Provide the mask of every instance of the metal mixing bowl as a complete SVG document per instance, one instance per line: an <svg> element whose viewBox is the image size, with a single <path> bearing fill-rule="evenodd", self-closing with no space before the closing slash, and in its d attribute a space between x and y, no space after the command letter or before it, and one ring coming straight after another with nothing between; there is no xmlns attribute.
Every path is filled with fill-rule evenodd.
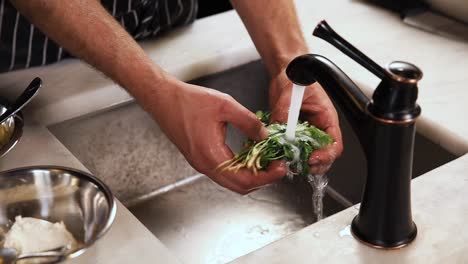
<svg viewBox="0 0 468 264"><path fill-rule="evenodd" d="M19 140L22 135L22 130L24 124L22 114L18 112L18 113L9 118L4 122L0 125L0 129L6 129L6 135L0 134L6 137L6 139L0 138L0 158L7 154L16 144ZM4 113L10 105L6 99L0 97L0 115Z"/></svg>
<svg viewBox="0 0 468 264"><path fill-rule="evenodd" d="M114 220L116 213L116 203L112 194L108 187L98 179L84 172L69 168L53 166L41 166L37 167L29 167L0 172L0 246L2 246L5 234L13 223L16 216L40 218L52 222L63 222L67 228L78 242L79 248L68 253L64 258L73 258L80 255L107 232Z"/></svg>

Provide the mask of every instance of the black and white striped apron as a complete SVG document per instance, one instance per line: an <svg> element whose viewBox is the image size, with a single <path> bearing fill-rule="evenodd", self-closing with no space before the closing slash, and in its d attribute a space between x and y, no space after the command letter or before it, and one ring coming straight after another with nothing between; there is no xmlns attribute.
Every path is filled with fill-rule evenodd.
<svg viewBox="0 0 468 264"><path fill-rule="evenodd" d="M8 0L0 0L0 72L4 72L9 71L54 63L70 56L65 50L51 40L31 24L12 6ZM137 40L144 39L156 36L174 27L191 23L195 20L197 13L198 5L197 0L101 0L102 4L115 19Z"/></svg>

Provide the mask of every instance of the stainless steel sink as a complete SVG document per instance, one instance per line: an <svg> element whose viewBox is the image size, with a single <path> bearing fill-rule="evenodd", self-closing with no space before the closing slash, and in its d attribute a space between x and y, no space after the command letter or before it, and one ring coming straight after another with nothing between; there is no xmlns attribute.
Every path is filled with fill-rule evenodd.
<svg viewBox="0 0 468 264"><path fill-rule="evenodd" d="M315 222L311 198L312 194L311 189L303 178L292 181L285 180L245 196L241 196L226 190L213 183L206 177L201 175L192 177L190 182L185 185L168 190L155 196L151 199L130 207L131 212L170 249L186 263L225 263L303 228ZM325 214L330 215L345 208L327 195L325 199Z"/></svg>
<svg viewBox="0 0 468 264"><path fill-rule="evenodd" d="M245 196L240 196L218 186L207 178L194 172L146 114L135 103L91 116L54 125L51 130L93 173L104 180L117 194L142 223L185 263L225 263L297 231L315 222L312 203L312 189L304 178L286 179ZM324 201L324 214L328 216L359 202L366 174L365 159L357 140L345 120L341 118L345 147L344 153L328 173L330 183ZM228 71L199 79L192 82L229 93L252 111L267 108L268 75L260 62L253 62ZM417 134L413 175L418 176L457 157ZM238 131L229 126L227 143L236 150L240 148L244 139ZM112 163L113 156L119 158Z"/></svg>

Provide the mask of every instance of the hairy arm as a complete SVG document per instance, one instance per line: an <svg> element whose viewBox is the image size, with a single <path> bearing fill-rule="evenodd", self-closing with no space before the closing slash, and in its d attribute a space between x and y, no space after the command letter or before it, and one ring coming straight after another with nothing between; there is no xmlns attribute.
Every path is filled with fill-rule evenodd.
<svg viewBox="0 0 468 264"><path fill-rule="evenodd" d="M155 85L164 81L167 76L158 66L151 62L142 49L102 6L98 0L11 0L12 4L37 27L51 38L73 54L87 62L124 87L138 100L146 102L149 94L161 93L164 86Z"/></svg>
<svg viewBox="0 0 468 264"><path fill-rule="evenodd" d="M230 123L237 127L252 139L258 140L265 137L268 133L258 118L228 95L211 89L182 82L172 77L151 61L140 47L132 38L107 12L97 0L11 0L16 8L43 32L71 53L89 63L128 90L136 99L153 117L168 137L178 148L192 166L200 172L210 177L219 184L236 192L245 193L261 186L272 182L286 174L282 164L271 164L268 170L255 176L245 169L236 173L220 171L216 169L219 164L233 157L233 153L225 143L226 123Z"/></svg>
<svg viewBox="0 0 468 264"><path fill-rule="evenodd" d="M290 60L299 55L307 53L307 48L298 21L296 14L295 7L292 0L230 0L239 14L267 67L272 76L277 75L280 71L286 67Z"/></svg>
<svg viewBox="0 0 468 264"><path fill-rule="evenodd" d="M285 69L290 61L297 56L307 53L308 49L303 37L297 17L293 0L231 0L244 23L272 78L269 93L270 106L272 110L272 121L286 123L290 102L292 84L288 79L285 73ZM313 152L309 160L311 167L311 173L322 174L326 172L337 157L341 155L343 148L337 113L331 101L321 86L316 83L306 88L301 108L302 116L310 123L324 130L333 137L336 142L329 147Z"/></svg>

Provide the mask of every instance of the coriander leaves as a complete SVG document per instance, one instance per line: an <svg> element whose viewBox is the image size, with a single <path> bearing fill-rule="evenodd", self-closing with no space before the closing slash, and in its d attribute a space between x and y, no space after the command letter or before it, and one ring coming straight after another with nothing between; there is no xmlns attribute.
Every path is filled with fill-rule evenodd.
<svg viewBox="0 0 468 264"><path fill-rule="evenodd" d="M286 124L268 124L270 117L270 113L260 111L256 113L259 118L266 126L269 133L268 137L258 142L255 142L251 140L247 141L246 146L243 150L238 153L230 160L224 162L218 166L218 170L227 170L236 172L242 168L246 168L250 170L256 175L258 171L267 167L272 161L282 159L288 161L289 167L295 174L302 175L307 175L309 170L308 160L311 153L315 150L320 149L332 143L333 139L325 132L306 122L299 123L296 128L295 140L291 141L285 140Z"/></svg>

